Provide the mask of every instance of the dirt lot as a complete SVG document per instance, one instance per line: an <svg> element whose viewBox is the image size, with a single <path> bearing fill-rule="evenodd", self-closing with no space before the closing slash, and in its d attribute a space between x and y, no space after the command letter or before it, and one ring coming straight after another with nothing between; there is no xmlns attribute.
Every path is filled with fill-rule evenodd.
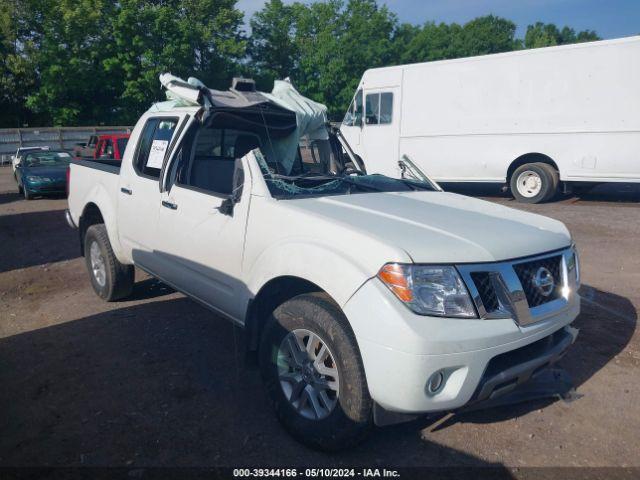
<svg viewBox="0 0 640 480"><path fill-rule="evenodd" d="M572 402L549 400L419 421L377 430L368 443L352 451L331 456L301 447L282 430L267 404L257 372L244 366L241 332L231 324L139 272L133 298L110 305L99 300L92 292L74 231L68 228L63 218L66 199L24 200L17 195L9 168L0 168L0 449L0 466L51 465L133 466L276 466L291 465L336 466L342 465L381 466L505 465L510 466L640 466L640 343L636 328L640 295L640 188L631 186L600 189L587 196L539 206L523 206L494 193L489 200L545 214L564 221L572 231L582 254L584 310L575 324L581 329L578 341L561 363L572 377L580 397Z"/></svg>

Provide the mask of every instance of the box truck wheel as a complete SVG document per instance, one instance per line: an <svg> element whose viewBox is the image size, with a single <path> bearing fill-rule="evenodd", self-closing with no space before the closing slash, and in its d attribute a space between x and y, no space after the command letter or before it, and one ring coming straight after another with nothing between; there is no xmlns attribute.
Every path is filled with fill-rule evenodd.
<svg viewBox="0 0 640 480"><path fill-rule="evenodd" d="M525 203L538 203L547 201L554 197L558 190L559 181L559 177L558 173L553 166L539 162L521 165L513 173L510 179L510 187L512 194L516 200Z"/></svg>
<svg viewBox="0 0 640 480"><path fill-rule="evenodd" d="M116 259L108 238L106 229L104 224L96 224L89 227L85 235L84 244L85 259L94 291L103 299L110 302L129 296L133 288L135 271L133 265L126 265L121 263Z"/></svg>
<svg viewBox="0 0 640 480"><path fill-rule="evenodd" d="M373 403L368 391L363 366L355 338L344 315L336 304L324 294L312 293L297 296L280 305L271 316L262 335L259 354L260 367L264 383L279 420L290 434L302 443L320 450L335 451L354 446L365 438L371 428Z"/></svg>

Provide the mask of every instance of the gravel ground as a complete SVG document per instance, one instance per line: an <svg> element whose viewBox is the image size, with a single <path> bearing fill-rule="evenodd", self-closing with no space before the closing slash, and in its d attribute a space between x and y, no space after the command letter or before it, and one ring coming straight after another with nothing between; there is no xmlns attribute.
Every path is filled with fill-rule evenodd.
<svg viewBox="0 0 640 480"><path fill-rule="evenodd" d="M554 217L568 224L581 251L583 268L582 313L574 324L582 330L577 342L560 364L572 377L578 394L573 402L549 399L473 412L450 414L377 430L368 442L352 451L329 455L302 448L282 430L268 406L257 371L244 366L242 332L178 293L139 272L133 296L126 301L106 304L92 292L75 232L67 227L63 217L65 198L26 201L19 197L9 168L0 168L0 460L0 466L285 466L447 466L640 466L640 350L636 327L640 297L640 187L627 185L602 188L580 198L572 197L549 205L523 206L493 191L470 191L492 201Z"/></svg>

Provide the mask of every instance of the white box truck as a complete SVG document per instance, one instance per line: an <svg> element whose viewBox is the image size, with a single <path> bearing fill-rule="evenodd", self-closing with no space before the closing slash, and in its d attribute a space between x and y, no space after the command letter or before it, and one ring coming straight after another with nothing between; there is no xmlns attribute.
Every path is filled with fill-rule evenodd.
<svg viewBox="0 0 640 480"><path fill-rule="evenodd" d="M369 173L396 174L399 160L404 154L438 182L486 182L507 184L516 198L522 202L535 203L551 199L558 190L592 186L602 182L640 182L640 36L627 38L458 59L372 69L364 73L340 130L359 157L364 158Z"/></svg>

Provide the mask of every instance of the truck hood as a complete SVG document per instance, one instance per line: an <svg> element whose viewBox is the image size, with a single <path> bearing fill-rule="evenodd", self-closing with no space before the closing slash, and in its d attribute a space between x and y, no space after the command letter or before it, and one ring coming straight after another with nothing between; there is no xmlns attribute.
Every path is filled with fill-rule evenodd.
<svg viewBox="0 0 640 480"><path fill-rule="evenodd" d="M342 224L345 230L345 238L335 239L336 244L349 241L348 230L355 230L392 246L402 248L415 263L473 263L499 261L538 254L566 247L571 244L571 236L563 223L546 217L506 207L478 199L445 192L399 192L395 193L372 193L292 200L288 200L293 208Z"/></svg>

